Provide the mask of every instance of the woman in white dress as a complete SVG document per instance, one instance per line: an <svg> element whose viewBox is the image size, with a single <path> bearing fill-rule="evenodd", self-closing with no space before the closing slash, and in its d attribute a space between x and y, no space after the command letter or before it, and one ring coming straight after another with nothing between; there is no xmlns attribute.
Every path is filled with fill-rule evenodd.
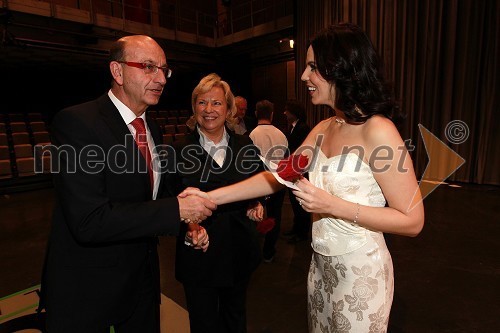
<svg viewBox="0 0 500 333"><path fill-rule="evenodd" d="M321 122L315 127L295 154L301 153L309 155L311 163L309 171L310 181L304 178L295 183L300 190L294 191L302 207L313 214L312 239L313 252L308 280L309 332L386 332L393 295L393 272L392 261L384 240L383 233L411 236L418 235L424 224L424 210L412 163L401 137L392 121L397 108L382 78L379 60L369 38L359 27L351 24L337 24L320 31L312 40L307 52L306 67L300 79L305 82L313 104L330 106L336 115ZM218 205L269 194L282 187L269 172L264 172L242 182L210 192L208 196ZM191 194L201 193L191 190Z"/></svg>

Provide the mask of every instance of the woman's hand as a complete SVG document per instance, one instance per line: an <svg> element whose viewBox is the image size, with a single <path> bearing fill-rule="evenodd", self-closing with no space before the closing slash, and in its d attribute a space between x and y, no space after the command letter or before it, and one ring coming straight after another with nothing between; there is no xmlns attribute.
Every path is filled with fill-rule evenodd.
<svg viewBox="0 0 500 333"><path fill-rule="evenodd" d="M260 202L258 201L257 201L252 205L250 205L247 211L247 217L248 217L252 220L258 222L262 220L264 216L264 208Z"/></svg>
<svg viewBox="0 0 500 333"><path fill-rule="evenodd" d="M326 214L335 215L332 213L333 203L336 199L336 197L325 191L315 186L303 177L298 181L294 183L300 188L300 191L293 191L294 194L299 202L301 206L305 211L313 213Z"/></svg>
<svg viewBox="0 0 500 333"><path fill-rule="evenodd" d="M210 200L208 193L202 191L198 188L192 187L187 187L186 189L177 196L180 198L184 198L190 195L196 195L203 198Z"/></svg>

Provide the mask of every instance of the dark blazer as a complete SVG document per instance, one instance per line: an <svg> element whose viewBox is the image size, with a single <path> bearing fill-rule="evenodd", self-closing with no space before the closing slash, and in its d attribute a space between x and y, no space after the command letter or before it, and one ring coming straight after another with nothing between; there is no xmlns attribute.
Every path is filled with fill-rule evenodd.
<svg viewBox="0 0 500 333"><path fill-rule="evenodd" d="M310 127L303 121L299 119L296 124L292 132L293 133L287 133L288 146L291 154L301 145L309 133L310 131Z"/></svg>
<svg viewBox="0 0 500 333"><path fill-rule="evenodd" d="M178 235L180 221L177 198L170 198L153 201L148 174L138 172L138 166L145 170L145 161L139 151L127 126L106 93L98 99L62 110L55 116L52 126L53 144L59 147L59 172L53 174L58 203L54 210L42 280L41 308L46 307L48 314L48 325L55 330L72 325L88 325L90 330L92 325L107 325L121 321L131 314L135 307L143 284L152 282L160 295L159 273L156 235L163 234ZM159 128L148 118L147 123L155 143L162 143ZM68 155L60 154L63 149ZM53 318L51 312L58 317Z"/></svg>
<svg viewBox="0 0 500 333"><path fill-rule="evenodd" d="M219 206L212 216L201 223L206 230L210 238L210 245L206 254L183 244L186 230L185 224L181 226L176 249L176 278L182 283L210 287L231 287L235 281L241 281L249 277L259 264L261 257L260 248L255 223L246 217L246 213L249 202L244 201ZM164 184L168 185L176 184L171 190L175 195L188 186L197 187L204 191L208 191L244 180L250 176L263 170L263 166L258 156L258 150L247 136L238 135L228 130L230 136L223 166L219 167L200 145L198 132L194 131L186 137L184 142L175 142L177 172L171 175L177 179Z"/></svg>
<svg viewBox="0 0 500 333"><path fill-rule="evenodd" d="M248 115L247 113L243 119L245 126L247 130L245 133L245 135L249 135L252 130L256 128L258 122L256 118Z"/></svg>

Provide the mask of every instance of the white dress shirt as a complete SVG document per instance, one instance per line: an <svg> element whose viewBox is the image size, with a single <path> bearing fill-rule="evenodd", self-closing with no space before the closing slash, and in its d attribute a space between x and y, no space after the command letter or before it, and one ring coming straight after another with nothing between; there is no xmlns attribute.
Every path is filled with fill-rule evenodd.
<svg viewBox="0 0 500 333"><path fill-rule="evenodd" d="M224 163L228 141L229 137L224 126L224 130L222 138L220 142L216 144L211 140L202 132L197 125L197 130L200 136L199 140L200 144L204 149L215 161L221 168Z"/></svg>
<svg viewBox="0 0 500 333"><path fill-rule="evenodd" d="M149 150L150 150L152 167L154 179L153 192L152 199L155 200L157 196L159 184L160 175L159 170L159 164L158 156L156 152L154 141L146 121L145 112L139 117L143 119L146 129L147 138ZM114 95L110 89L108 95L111 100L118 110L121 116L126 124L132 135L135 139L136 131L134 127L131 122L137 118L134 112L131 110Z"/></svg>

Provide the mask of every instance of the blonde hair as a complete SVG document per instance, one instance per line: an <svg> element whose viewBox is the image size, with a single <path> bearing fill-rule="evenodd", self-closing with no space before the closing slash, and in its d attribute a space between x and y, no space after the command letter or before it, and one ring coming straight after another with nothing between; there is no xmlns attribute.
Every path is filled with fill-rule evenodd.
<svg viewBox="0 0 500 333"><path fill-rule="evenodd" d="M193 114L188 120L185 124L193 131L195 128L197 123L194 116L196 105L196 101L199 95L209 92L212 88L217 87L221 88L224 92L228 110L226 117L226 125L232 130L234 127L236 119L234 117L237 110L233 93L231 91L229 84L221 79L221 77L215 73L211 73L200 80L199 84L193 89L191 101Z"/></svg>

